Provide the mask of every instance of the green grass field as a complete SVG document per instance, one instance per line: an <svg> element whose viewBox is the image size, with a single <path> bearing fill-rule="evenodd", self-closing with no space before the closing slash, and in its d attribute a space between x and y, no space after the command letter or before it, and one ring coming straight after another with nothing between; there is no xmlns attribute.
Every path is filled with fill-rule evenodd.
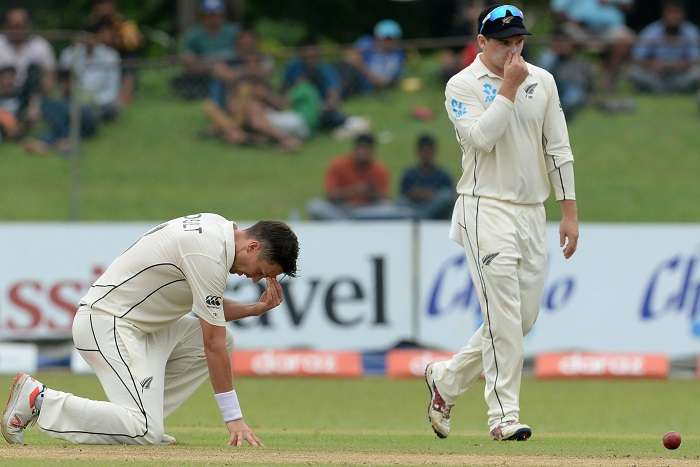
<svg viewBox="0 0 700 467"><path fill-rule="evenodd" d="M287 218L294 208L303 212L308 199L322 194L322 178L329 159L349 149L351 145L322 135L309 142L299 154L285 154L274 148L232 148L214 140L199 140L196 133L205 126L200 103L178 101L167 91L168 70L144 72L138 98L112 126L104 128L98 138L83 145L80 179L81 220L162 220L192 212L211 211L236 219ZM696 176L700 172L698 110L694 99L681 97L657 98L637 97L639 108L635 114L610 116L589 109L573 122L570 132L577 163L577 191L581 221L697 221L700 217ZM425 129L439 137L439 159L456 177L460 172L460 156L451 126L444 113L442 88L432 77L434 63L429 60L413 60L410 74L424 77L427 84L420 92L409 94L399 91L351 100L344 108L350 113L370 117L375 132L385 141L378 148L378 156L390 167L395 192L402 169L414 163L414 138ZM69 216L70 163L63 158L27 156L17 145L1 144L0 149L0 220L67 220ZM432 108L437 118L422 124L408 115L417 104ZM550 205L550 218L558 218L556 210Z"/></svg>
<svg viewBox="0 0 700 467"><path fill-rule="evenodd" d="M495 442L488 438L485 425L485 407L480 386L465 394L453 411L453 434L446 440L436 439L425 420L427 393L423 380L393 380L382 378L349 380L239 378L237 387L247 421L267 446L257 451L249 447L237 449L224 446L227 438L209 387L205 385L166 421L166 431L178 439L176 446L152 447L116 446L75 446L46 437L35 429L27 433L27 446L1 446L0 462L3 466L52 465L180 465L203 464L327 465L331 464L544 465L700 465L700 407L696 401L700 383L692 380L650 381L565 381L547 382L525 379L522 393L522 419L533 426L534 436L527 442ZM95 377L64 373L44 373L37 376L49 386L93 398L104 397ZM668 451L661 446L661 436L668 430L681 431L684 442L677 451ZM0 380L0 396L4 401L11 377L3 376Z"/></svg>

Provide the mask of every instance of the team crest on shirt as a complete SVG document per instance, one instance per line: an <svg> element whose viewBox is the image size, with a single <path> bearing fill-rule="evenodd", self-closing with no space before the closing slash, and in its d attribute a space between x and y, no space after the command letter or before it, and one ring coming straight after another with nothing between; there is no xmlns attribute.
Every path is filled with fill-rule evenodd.
<svg viewBox="0 0 700 467"><path fill-rule="evenodd" d="M153 376L150 376L140 381L140 383L143 389L149 389L153 380Z"/></svg>
<svg viewBox="0 0 700 467"><path fill-rule="evenodd" d="M465 103L452 98L450 102L452 114L455 119L458 120L462 118L468 114L468 109Z"/></svg>
<svg viewBox="0 0 700 467"><path fill-rule="evenodd" d="M221 305L222 297L210 295L205 298L205 302L208 308L219 308Z"/></svg>
<svg viewBox="0 0 700 467"><path fill-rule="evenodd" d="M535 90L538 84L539 83L534 83L529 85L524 89L526 96L528 99L532 99L534 96Z"/></svg>
<svg viewBox="0 0 700 467"><path fill-rule="evenodd" d="M489 83L484 83L483 85L484 99L486 103L490 103L495 100L497 93L498 92L496 88Z"/></svg>

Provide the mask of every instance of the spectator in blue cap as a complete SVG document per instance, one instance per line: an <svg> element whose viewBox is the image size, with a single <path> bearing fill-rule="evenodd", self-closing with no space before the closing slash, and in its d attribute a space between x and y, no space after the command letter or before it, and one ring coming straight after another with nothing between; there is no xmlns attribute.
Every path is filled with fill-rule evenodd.
<svg viewBox="0 0 700 467"><path fill-rule="evenodd" d="M374 26L374 37L365 36L360 38L349 53L344 63L339 67L343 81L343 96L364 92L392 87L397 83L403 71L405 59L405 54L400 45L400 40L402 36L401 26L395 21L388 18L380 21Z"/></svg>
<svg viewBox="0 0 700 467"><path fill-rule="evenodd" d="M239 25L226 21L225 6L223 0L203 0L200 6L201 20L186 33L183 43L182 62L186 72L172 82L177 94L185 98L198 98L205 97L208 92L212 67L216 64L235 59L235 44L239 31Z"/></svg>

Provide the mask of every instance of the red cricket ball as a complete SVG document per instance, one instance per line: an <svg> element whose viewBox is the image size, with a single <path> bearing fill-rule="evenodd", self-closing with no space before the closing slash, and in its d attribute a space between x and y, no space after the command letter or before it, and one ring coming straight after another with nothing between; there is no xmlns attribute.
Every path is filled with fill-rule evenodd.
<svg viewBox="0 0 700 467"><path fill-rule="evenodd" d="M666 433L663 437L663 445L668 449L672 450L676 449L680 446L681 442L681 436L679 432L671 431Z"/></svg>

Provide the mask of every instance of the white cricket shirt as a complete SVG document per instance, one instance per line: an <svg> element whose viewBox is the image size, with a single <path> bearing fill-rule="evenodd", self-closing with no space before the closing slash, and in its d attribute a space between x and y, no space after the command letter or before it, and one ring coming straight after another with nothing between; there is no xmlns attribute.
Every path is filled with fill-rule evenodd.
<svg viewBox="0 0 700 467"><path fill-rule="evenodd" d="M557 200L575 199L573 160L565 118L562 110L553 76L544 69L528 64L529 75L517 90L515 103L498 94L503 79L488 70L481 60L481 53L473 63L448 80L445 93L447 113L455 128L457 139L461 147L463 174L457 185L457 192L466 195L487 197L520 204L536 204L545 202L553 186Z"/></svg>
<svg viewBox="0 0 700 467"><path fill-rule="evenodd" d="M53 49L49 43L42 37L35 35L30 36L18 49L9 41L5 35L0 34L0 66L11 65L16 69L16 85L21 86L25 81L28 68L32 64L37 64L45 71L52 71L56 68L56 63Z"/></svg>
<svg viewBox="0 0 700 467"><path fill-rule="evenodd" d="M80 302L81 309L99 311L122 318L145 332L153 332L172 323L191 311L212 325L224 326L223 297L229 272L234 260L234 223L218 215L205 213L190 215L174 219L151 229L116 259L95 282Z"/></svg>

